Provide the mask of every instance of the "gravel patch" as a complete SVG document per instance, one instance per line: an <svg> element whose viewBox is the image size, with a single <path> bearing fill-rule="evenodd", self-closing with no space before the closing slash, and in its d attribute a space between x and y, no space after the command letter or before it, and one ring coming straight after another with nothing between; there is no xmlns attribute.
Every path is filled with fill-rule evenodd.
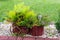
<svg viewBox="0 0 60 40"><path fill-rule="evenodd" d="M51 25L44 27L44 34L41 36L39 37L47 38L45 37L53 38L57 38L58 37L58 33L56 29L54 24L51 24ZM12 25L11 23L7 23L5 20L4 22L0 22L0 36L12 36L10 29L11 29ZM26 36L30 36L32 35L28 35Z"/></svg>
<svg viewBox="0 0 60 40"><path fill-rule="evenodd" d="M12 24L10 23L7 24L3 22L0 22L0 36L11 36L11 33L10 28Z"/></svg>

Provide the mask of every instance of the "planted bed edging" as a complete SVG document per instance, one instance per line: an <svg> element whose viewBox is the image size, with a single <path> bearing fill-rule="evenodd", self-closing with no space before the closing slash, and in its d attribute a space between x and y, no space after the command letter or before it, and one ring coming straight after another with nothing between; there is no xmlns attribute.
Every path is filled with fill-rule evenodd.
<svg viewBox="0 0 60 40"><path fill-rule="evenodd" d="M36 37L21 37L9 36L0 36L0 40L59 40L59 38L48 38Z"/></svg>

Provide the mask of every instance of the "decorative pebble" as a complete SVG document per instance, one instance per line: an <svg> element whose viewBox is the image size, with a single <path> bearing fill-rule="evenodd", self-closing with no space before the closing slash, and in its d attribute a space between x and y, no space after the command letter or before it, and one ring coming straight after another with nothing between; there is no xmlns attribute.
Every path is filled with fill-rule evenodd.
<svg viewBox="0 0 60 40"><path fill-rule="evenodd" d="M46 37L53 38L51 37L57 38L58 36L58 34L57 29L56 29L54 24L50 24L52 25L49 25L45 27L44 28L44 33L41 37L45 38ZM12 27L12 23L5 23L8 21L3 21L5 22L0 22L0 36L11 36L10 26L11 27ZM25 35L28 36L32 36L30 35Z"/></svg>

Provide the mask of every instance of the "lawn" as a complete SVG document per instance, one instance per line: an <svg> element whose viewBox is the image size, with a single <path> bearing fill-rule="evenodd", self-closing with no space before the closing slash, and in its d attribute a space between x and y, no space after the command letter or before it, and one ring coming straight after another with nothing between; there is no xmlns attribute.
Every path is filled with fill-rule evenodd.
<svg viewBox="0 0 60 40"><path fill-rule="evenodd" d="M32 9L37 13L39 13L43 15L49 15L51 20L53 21L57 21L58 15L58 11L60 8L60 2L59 4L60 0L22 0L25 4L31 7L31 9ZM21 2L19 1L21 0L0 0L0 21L4 20L4 16L6 16L6 13L10 10L12 10L14 5Z"/></svg>

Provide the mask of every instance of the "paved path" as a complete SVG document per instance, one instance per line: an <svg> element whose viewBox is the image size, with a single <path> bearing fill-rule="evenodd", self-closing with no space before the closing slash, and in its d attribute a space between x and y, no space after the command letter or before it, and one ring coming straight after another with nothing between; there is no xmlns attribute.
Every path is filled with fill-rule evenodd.
<svg viewBox="0 0 60 40"><path fill-rule="evenodd" d="M20 37L8 36L0 36L0 40L60 40L57 38L47 38L35 37Z"/></svg>

